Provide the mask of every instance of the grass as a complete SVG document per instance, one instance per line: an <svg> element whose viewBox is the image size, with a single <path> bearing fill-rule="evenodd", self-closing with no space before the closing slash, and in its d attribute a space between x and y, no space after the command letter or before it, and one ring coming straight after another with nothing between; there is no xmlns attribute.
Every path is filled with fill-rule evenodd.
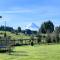
<svg viewBox="0 0 60 60"><path fill-rule="evenodd" d="M15 47L13 50L15 51L10 54L12 55L10 55L7 53L0 53L0 60L60 60L60 44L57 44L53 45L41 45L27 46L23 46ZM7 36L11 36L12 39L18 39L23 38L21 39L26 38L28 38L26 39L31 38L29 36L25 36L24 34L17 35L10 32L6 32L7 34ZM2 32L3 33L5 32L1 31L0 32L1 33ZM1 36L3 36L3 34L0 34Z"/></svg>
<svg viewBox="0 0 60 60"><path fill-rule="evenodd" d="M0 60L60 60L60 45L58 44L54 45L42 45L28 46L23 46L15 47L14 50L16 52L12 52L11 55L8 55L8 53L0 53Z"/></svg>
<svg viewBox="0 0 60 60"><path fill-rule="evenodd" d="M11 36L11 38L12 40L17 39L29 39L31 37L27 35L26 35L22 33L21 33L18 35L15 34L7 31L7 33L6 31L7 36ZM0 36L4 36L5 31L0 31L0 33L3 33L1 34L0 35Z"/></svg>

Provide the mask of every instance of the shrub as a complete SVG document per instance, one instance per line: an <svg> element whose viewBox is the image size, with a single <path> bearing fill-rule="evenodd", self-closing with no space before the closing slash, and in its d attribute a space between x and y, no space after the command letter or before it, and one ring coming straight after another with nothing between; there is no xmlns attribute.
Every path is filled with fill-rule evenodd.
<svg viewBox="0 0 60 60"><path fill-rule="evenodd" d="M41 35L38 35L37 41L39 45L41 41Z"/></svg>
<svg viewBox="0 0 60 60"><path fill-rule="evenodd" d="M51 36L47 34L46 41L48 43L52 43L51 38Z"/></svg>

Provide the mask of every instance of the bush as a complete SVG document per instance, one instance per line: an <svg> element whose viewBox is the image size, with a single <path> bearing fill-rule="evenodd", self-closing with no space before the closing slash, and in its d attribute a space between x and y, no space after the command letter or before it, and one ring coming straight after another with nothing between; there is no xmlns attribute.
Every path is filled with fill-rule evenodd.
<svg viewBox="0 0 60 60"><path fill-rule="evenodd" d="M38 35L37 41L39 45L41 41L41 35Z"/></svg>
<svg viewBox="0 0 60 60"><path fill-rule="evenodd" d="M51 38L51 36L49 35L47 35L46 40L47 43L52 43Z"/></svg>
<svg viewBox="0 0 60 60"><path fill-rule="evenodd" d="M54 35L56 43L59 43L60 42L59 33L58 32L54 32Z"/></svg>
<svg viewBox="0 0 60 60"><path fill-rule="evenodd" d="M32 47L34 44L32 40L31 45Z"/></svg>

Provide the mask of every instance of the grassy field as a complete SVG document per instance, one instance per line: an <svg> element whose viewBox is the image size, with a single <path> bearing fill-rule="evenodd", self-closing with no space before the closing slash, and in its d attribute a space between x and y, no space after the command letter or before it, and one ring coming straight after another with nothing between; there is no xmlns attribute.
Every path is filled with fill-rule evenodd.
<svg viewBox="0 0 60 60"><path fill-rule="evenodd" d="M28 46L24 46L16 47L14 48L14 52L10 53L12 54L10 55L7 53L0 53L0 60L60 60L60 45L59 44L57 45L42 45Z"/></svg>
<svg viewBox="0 0 60 60"><path fill-rule="evenodd" d="M18 35L15 34L7 31L7 33L6 31L7 36L11 36L11 39L14 39L12 40L17 39L29 39L31 37L27 35L26 35L22 33L21 33ZM0 31L0 36L4 36L5 31ZM2 34L1 35L1 33L2 33Z"/></svg>

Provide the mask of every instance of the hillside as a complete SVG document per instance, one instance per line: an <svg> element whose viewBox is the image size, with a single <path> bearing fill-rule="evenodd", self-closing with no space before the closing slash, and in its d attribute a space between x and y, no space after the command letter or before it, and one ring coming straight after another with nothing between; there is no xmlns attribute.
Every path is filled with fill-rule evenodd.
<svg viewBox="0 0 60 60"><path fill-rule="evenodd" d="M31 37L22 33L20 33L17 35L13 33L7 31L7 33L6 31L7 36L11 36L11 39L27 39ZM4 36L5 31L0 31L0 36Z"/></svg>

